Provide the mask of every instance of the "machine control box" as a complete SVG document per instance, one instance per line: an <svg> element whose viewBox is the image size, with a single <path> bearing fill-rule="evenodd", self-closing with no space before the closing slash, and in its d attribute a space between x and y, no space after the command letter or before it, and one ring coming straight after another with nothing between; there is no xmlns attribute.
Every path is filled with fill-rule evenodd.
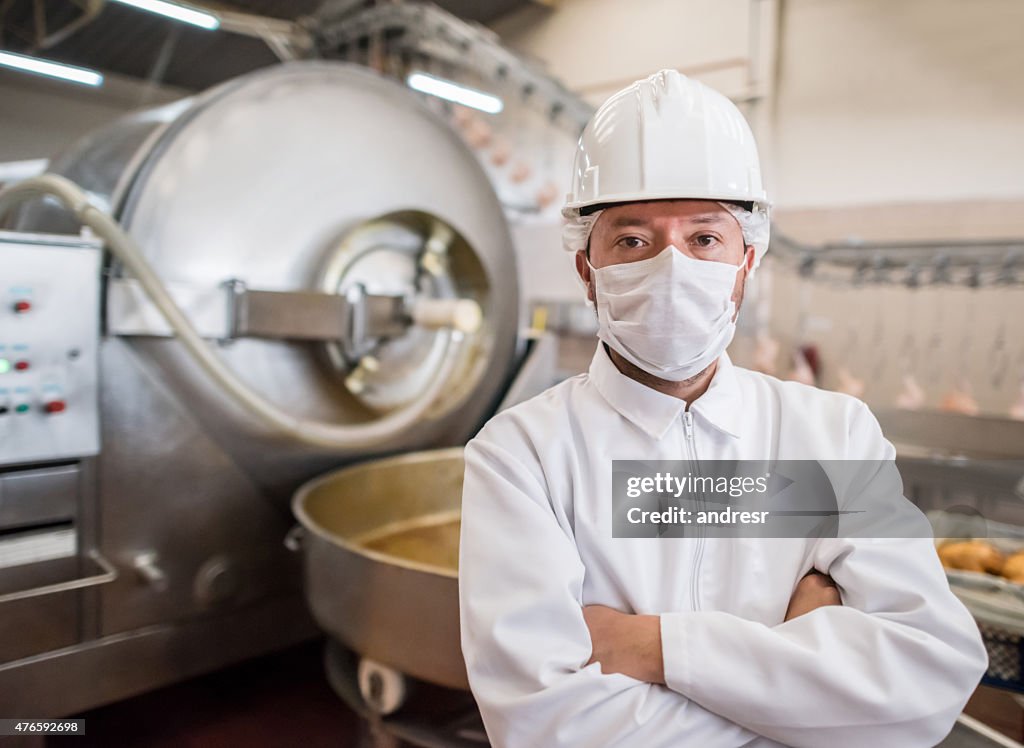
<svg viewBox="0 0 1024 748"><path fill-rule="evenodd" d="M77 237L0 231L0 424L0 466L28 464L89 456L99 452L98 387L98 359L100 324L100 243Z"/></svg>

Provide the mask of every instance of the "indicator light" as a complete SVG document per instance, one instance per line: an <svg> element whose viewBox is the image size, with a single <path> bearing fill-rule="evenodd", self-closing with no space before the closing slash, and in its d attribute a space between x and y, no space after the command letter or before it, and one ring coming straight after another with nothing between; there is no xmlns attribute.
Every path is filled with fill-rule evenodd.
<svg viewBox="0 0 1024 748"><path fill-rule="evenodd" d="M0 358L0 374L8 373L11 369L11 363L8 359L4 358Z"/></svg>
<svg viewBox="0 0 1024 748"><path fill-rule="evenodd" d="M45 403L44 408L45 412L53 414L54 413L60 413L66 409L66 405L65 401L57 399L59 400L52 400Z"/></svg>
<svg viewBox="0 0 1024 748"><path fill-rule="evenodd" d="M28 411L30 407L28 403L19 403L15 408L16 413L24 413Z"/></svg>
<svg viewBox="0 0 1024 748"><path fill-rule="evenodd" d="M13 305L13 309L15 313L24 313L29 311L32 307L31 303L27 300L17 300Z"/></svg>
<svg viewBox="0 0 1024 748"><path fill-rule="evenodd" d="M14 363L14 369L18 371L24 371L29 369L30 365L29 361L25 360L19 360Z"/></svg>

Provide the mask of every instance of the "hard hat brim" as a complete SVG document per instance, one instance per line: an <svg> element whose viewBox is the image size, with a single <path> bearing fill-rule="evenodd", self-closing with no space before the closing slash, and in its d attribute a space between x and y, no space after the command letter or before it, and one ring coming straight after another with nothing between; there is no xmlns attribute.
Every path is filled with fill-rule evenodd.
<svg viewBox="0 0 1024 748"><path fill-rule="evenodd" d="M670 192L663 193L624 193L608 195L604 195L599 199L569 203L563 207L562 212L563 217L570 218L617 205L638 202L667 201L671 200L720 201L751 204L770 210L772 204L767 199L766 195L754 196L743 194L686 195Z"/></svg>

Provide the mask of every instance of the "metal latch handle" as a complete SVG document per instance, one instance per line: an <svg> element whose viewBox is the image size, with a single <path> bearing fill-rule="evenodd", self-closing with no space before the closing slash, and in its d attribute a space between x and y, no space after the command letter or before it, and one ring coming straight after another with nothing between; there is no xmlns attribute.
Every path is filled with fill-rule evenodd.
<svg viewBox="0 0 1024 748"><path fill-rule="evenodd" d="M93 550L88 552L86 556L91 559L102 569L103 573L71 580L8 593L0 595L0 604L35 597L53 594L105 584L117 579L118 573L114 566L97 551Z"/></svg>
<svg viewBox="0 0 1024 748"><path fill-rule="evenodd" d="M412 303L410 315L415 323L423 327L432 328L449 328L468 334L476 332L480 327L482 320L482 312L478 303L471 299L443 298L427 298L419 297Z"/></svg>

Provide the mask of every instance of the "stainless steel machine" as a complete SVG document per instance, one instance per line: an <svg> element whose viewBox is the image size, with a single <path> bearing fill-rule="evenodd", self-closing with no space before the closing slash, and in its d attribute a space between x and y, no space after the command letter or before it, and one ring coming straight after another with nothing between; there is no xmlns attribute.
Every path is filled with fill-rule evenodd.
<svg viewBox="0 0 1024 748"><path fill-rule="evenodd" d="M330 636L364 658L398 673L449 688L469 688L459 637L458 554L464 461L460 447L412 453L341 468L305 484L292 502L301 527L295 535L304 555L307 598L316 621Z"/></svg>
<svg viewBox="0 0 1024 748"><path fill-rule="evenodd" d="M110 212L129 235L103 250L95 236L106 220L67 186L62 205L50 198L24 203L0 238L4 305L0 319L0 714L67 715L300 640L315 631L302 599L299 561L281 543L294 522L287 502L298 484L332 467L371 457L463 443L494 410L520 360L516 267L504 213L475 157L451 129L404 88L363 69L339 63L301 62L261 70L174 105L126 117L55 157L50 169L85 189L89 204ZM81 235L79 221L92 217L94 230Z"/></svg>

